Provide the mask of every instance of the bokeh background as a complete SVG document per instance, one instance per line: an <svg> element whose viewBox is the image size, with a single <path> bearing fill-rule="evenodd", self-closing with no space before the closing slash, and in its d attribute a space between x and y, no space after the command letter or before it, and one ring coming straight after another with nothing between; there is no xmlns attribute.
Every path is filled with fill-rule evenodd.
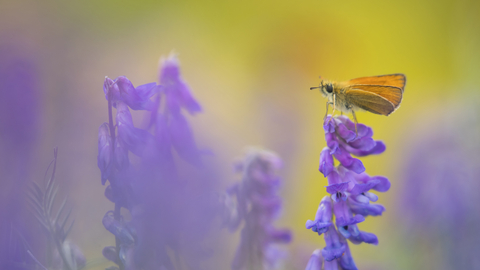
<svg viewBox="0 0 480 270"><path fill-rule="evenodd" d="M242 153L245 146L261 146L276 152L284 159L282 196L284 212L276 224L293 230L294 240L287 248L286 269L303 269L313 249L324 247L324 239L305 229L305 220L313 218L319 202L325 194L326 179L318 171L319 154L324 145L322 119L325 112L325 101L317 91L309 91L309 87L319 85L319 77L342 81L357 77L396 73L407 74L407 84L401 108L389 117L357 113L358 120L374 128L374 139L382 139L388 147L384 154L363 159L369 175L386 175L393 184L389 192L379 195L379 202L388 209L383 216L367 219L359 228L378 234L380 246L351 245L353 255L359 269L451 269L443 254L456 245L444 237L475 226L479 210L478 193L469 194L459 208L469 213L468 223L451 222L462 217L442 215L442 203L428 207L402 207L406 202L425 195L446 197L451 189L434 189L438 184L464 185L465 175L456 175L439 184L434 177L426 183L406 172L413 166L422 171L422 163L443 152L426 150L414 165L409 165L418 148L442 133L452 130L462 130L451 135L461 141L464 134L478 134L478 110L471 110L479 105L480 63L480 2L475 0L337 1L123 1L101 0L65 1L1 0L0 5L0 100L1 212L4 218L11 217L30 229L29 237L35 237L34 220L25 213L11 213L12 205L25 205L19 194L27 182L42 179L55 145L59 147L58 176L61 185L60 196L69 196L69 203L74 209L75 226L70 237L82 250L89 261L101 258L102 247L113 244L113 237L102 227L101 218L113 206L104 196L96 163L98 126L107 120L107 104L102 91L104 77L126 76L136 85L157 81L158 60L172 51L178 53L184 77L203 106L204 112L190 119L200 146L211 150L222 164L223 188L238 180L230 164ZM217 269L227 269L238 243L238 235L225 234L231 243ZM438 223L416 223L415 209L422 209L432 215L439 211ZM465 255L461 260L478 266L479 261ZM441 231L436 224L453 223L452 228ZM473 117L460 128L454 124L468 116ZM101 260L93 269L104 269L109 263ZM470 160L478 160L478 154L472 153ZM478 188L471 180L467 187ZM473 143L480 137L469 136ZM435 172L440 164L429 168ZM473 241L471 249L480 246ZM427 205L431 200L418 200ZM433 231L431 238L424 235ZM410 193L409 188L420 192Z"/></svg>

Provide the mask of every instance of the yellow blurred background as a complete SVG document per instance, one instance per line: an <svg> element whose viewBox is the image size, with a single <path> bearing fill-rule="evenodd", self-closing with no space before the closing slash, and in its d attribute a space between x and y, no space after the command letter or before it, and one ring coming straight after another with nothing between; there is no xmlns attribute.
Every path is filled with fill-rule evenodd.
<svg viewBox="0 0 480 270"><path fill-rule="evenodd" d="M480 2L475 0L337 1L125 1L100 0L64 1L2 0L0 4L0 44L13 45L37 62L42 89L40 107L41 124L39 129L31 179L40 179L50 161L53 147L59 146L58 175L62 196L69 196L69 202L74 208L75 226L70 238L81 247L88 259L100 258L102 247L113 244L113 236L102 227L101 218L113 206L104 196L96 163L98 126L107 120L107 104L102 91L104 77L126 76L136 85L157 81L158 60L172 51L178 53L184 77L204 109L203 113L190 118L199 144L215 153L215 159L226 161L222 170L225 187L239 180L229 164L242 153L245 146L261 146L276 152L284 159L282 196L284 209L277 226L291 228L295 240L288 246L286 269L304 269L312 250L324 247L324 239L305 229L305 220L313 219L319 202L325 194L326 179L318 171L319 154L325 143L322 126L326 103L318 91L309 91L309 87L319 85L319 77L341 81L358 77L397 73L407 74L407 84L401 108L389 117L363 113L357 113L359 121L372 127L375 133L374 138L385 141L388 149L384 154L363 159L368 174L388 176L393 185L387 193L379 194L379 202L388 209L381 217L370 217L358 227L362 230L375 233L379 238L380 246L351 245L353 256L360 269L434 269L436 261L428 246L419 250L402 241L402 218L397 209L398 190L402 188L402 166L409 149L409 139L415 137L414 127L426 123L447 105L463 99L478 98L480 78ZM238 242L238 235L232 237L230 250L222 251L226 257L225 264L215 269L228 269ZM104 261L93 269L103 269L110 264Z"/></svg>

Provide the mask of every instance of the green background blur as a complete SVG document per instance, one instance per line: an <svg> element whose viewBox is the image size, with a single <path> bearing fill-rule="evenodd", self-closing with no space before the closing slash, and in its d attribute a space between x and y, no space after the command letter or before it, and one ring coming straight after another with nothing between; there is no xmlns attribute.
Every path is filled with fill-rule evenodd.
<svg viewBox="0 0 480 270"><path fill-rule="evenodd" d="M277 152L284 159L282 196L284 200L283 214L277 223L279 227L290 227L294 233L294 240L289 246L286 267L290 269L303 269L313 249L324 247L324 239L305 229L305 220L313 219L319 202L325 194L326 179L317 171L319 154L325 143L323 136L322 119L325 112L325 101L317 91L309 91L309 87L319 85L319 77L341 81L358 77L397 73L407 74L407 84L401 108L389 117L363 113L357 113L358 121L374 127L374 138L383 140L388 148L384 154L363 159L369 175L386 175L393 182L390 191L379 195L379 202L388 209L381 217L370 217L359 226L361 230L376 233L380 242L379 246L351 245L353 256L359 269L435 269L435 254L427 247L410 246L402 240L402 217L397 206L399 191L402 187L402 167L409 150L409 139L415 138L416 126L426 124L450 104L476 96L480 82L480 0L388 1L329 0L321 1L122 1L103 0L55 1L1 0L0 5L0 43L17 44L38 63L43 92L41 96L41 126L38 136L32 180L40 179L51 158L52 147L59 146L58 178L62 187L62 195L68 195L73 206L76 223L70 238L81 247L88 259L100 258L102 247L113 243L113 236L102 227L101 218L113 206L103 195L99 171L96 165L98 126L107 120L107 106L102 90L104 77L126 76L136 85L157 81L158 58L173 51L178 53L185 79L204 108L204 112L190 119L200 146L210 148L219 160L228 161L222 170L225 187L237 180L229 164L249 145L262 146ZM225 262L216 269L227 269L238 243L238 235L230 236L225 232L225 237L231 237L231 249L223 251ZM103 269L110 264L105 262L97 265L95 269Z"/></svg>

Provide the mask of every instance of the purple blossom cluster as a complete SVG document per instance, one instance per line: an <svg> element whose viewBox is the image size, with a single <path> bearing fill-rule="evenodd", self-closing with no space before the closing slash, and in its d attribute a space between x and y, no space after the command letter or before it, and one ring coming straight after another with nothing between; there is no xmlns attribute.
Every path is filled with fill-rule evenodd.
<svg viewBox="0 0 480 270"><path fill-rule="evenodd" d="M116 205L114 209L106 213L103 219L103 226L116 237L116 245L104 248L103 255L117 265L108 269L163 269L167 270L180 269L202 269L200 263L210 252L201 245L209 230L209 225L215 214L215 204L204 194L209 194L215 184L214 178L201 162L202 151L197 147L191 128L183 112L194 114L201 111L201 106L193 96L190 89L181 76L178 60L173 54L162 60L159 75L159 83L148 83L136 87L124 75L115 79L105 78L103 89L108 103L109 121L100 125L98 141L98 167L100 168L102 184L109 183L105 191L105 196ZM140 128L134 124L130 110L145 111L148 117L144 128ZM120 209L127 209L132 219L127 221L123 216ZM114 118L113 107L117 111ZM132 154L137 157L129 159Z"/></svg>
<svg viewBox="0 0 480 270"><path fill-rule="evenodd" d="M273 226L273 222L278 216L281 209L281 198L276 194L280 184L280 178L276 175L276 171L281 165L281 161L278 156L271 152L264 150L251 148L242 161L238 162L235 167L237 171L242 174L242 181L228 188L224 203L231 206L226 208L224 219L225 225L232 231L237 230L243 220L245 225L241 231L241 239L232 264L232 270L255 269L274 269L282 256L281 251L275 248L273 244L280 243L289 243L292 237L291 232L287 229L278 229ZM236 207L233 203L232 196L236 196Z"/></svg>
<svg viewBox="0 0 480 270"><path fill-rule="evenodd" d="M422 252L432 260L423 260L414 261L414 268L457 269L480 269L480 260L477 256L480 252L480 233L478 229L480 218L478 207L480 203L480 197L477 193L480 189L480 125L478 96L470 96L468 100L462 100L457 104L453 103L436 112L434 117L419 119L419 126L414 129L415 133L407 137L410 147L404 159L404 169L403 186L397 201L398 211L402 213L402 238L411 248L412 253ZM426 246L436 247L427 251L422 247Z"/></svg>
<svg viewBox="0 0 480 270"><path fill-rule="evenodd" d="M31 54L23 42L10 39L3 35L0 44L0 170L1 174L0 201L0 269L20 269L25 266L36 267L36 263L28 254L22 243L27 241L30 246L28 250L37 256L43 255L45 249L44 242L36 235L43 233L37 228L38 223L29 211L28 204L25 198L25 188L32 177L31 173L35 162L34 155L40 132L40 122L42 115L40 108L43 91L41 84L40 68L38 60L35 54Z"/></svg>
<svg viewBox="0 0 480 270"><path fill-rule="evenodd" d="M370 203L378 201L378 197L371 190L386 192L390 187L390 182L386 177L378 176L372 177L365 173L365 168L360 159L352 157L352 155L359 157L383 153L386 148L384 142L372 140L373 130L369 127L362 124L355 124L345 116L338 116L334 118L328 116L324 125L325 135L327 146L321 152L319 170L328 180L327 191L330 195L323 198L320 203L314 219L306 221L306 227L319 235L324 234L326 246L321 250L315 250L305 270L318 270L323 269L327 270L340 269L348 270L357 268L350 251L347 239L354 244L367 243L377 245L378 240L375 234L360 231L357 224L363 222L367 216L379 216L386 210L382 205ZM334 158L339 162L335 167ZM335 223L332 221L335 215Z"/></svg>

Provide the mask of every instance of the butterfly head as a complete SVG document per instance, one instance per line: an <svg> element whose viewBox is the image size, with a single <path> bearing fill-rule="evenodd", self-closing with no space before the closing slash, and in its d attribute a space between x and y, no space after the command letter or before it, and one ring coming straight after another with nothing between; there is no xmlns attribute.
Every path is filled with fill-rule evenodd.
<svg viewBox="0 0 480 270"><path fill-rule="evenodd" d="M316 89L318 88L324 97L331 96L334 90L333 84L331 82L325 81L322 80L319 86L317 87L312 87L310 88L311 90Z"/></svg>

